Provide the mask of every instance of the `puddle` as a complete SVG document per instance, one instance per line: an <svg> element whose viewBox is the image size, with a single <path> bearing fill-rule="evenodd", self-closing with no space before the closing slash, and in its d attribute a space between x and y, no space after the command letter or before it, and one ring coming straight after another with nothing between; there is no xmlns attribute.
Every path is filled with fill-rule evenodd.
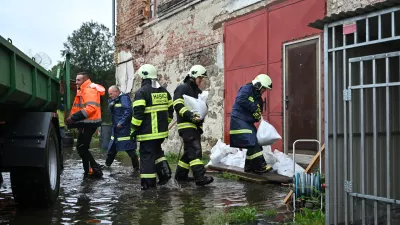
<svg viewBox="0 0 400 225"><path fill-rule="evenodd" d="M192 183L178 183L171 179L168 184L155 190L145 191L140 191L140 180L139 176L131 173L132 169L129 164L115 161L110 170L104 170L104 177L100 180L83 180L83 171L80 159L75 150L69 149L64 149L65 168L61 178L61 184L59 200L50 210L29 210L23 211L17 210L13 201L8 173L3 173L5 182L0 190L0 224L16 224L20 225L33 224L45 225L50 224L122 224L126 225L135 224L145 225L172 224L202 224L210 211L223 210L228 207L243 206L250 206L255 207L260 211L265 211L269 209L275 209L282 206L282 201L287 192L287 188L274 185L262 185L245 182L228 180L216 177L211 185L203 187L198 187ZM94 158L99 159L99 163L104 163L106 152L97 152ZM265 220L265 216L260 215L258 221L252 224L269 224L273 222ZM171 164L174 171L176 166Z"/></svg>

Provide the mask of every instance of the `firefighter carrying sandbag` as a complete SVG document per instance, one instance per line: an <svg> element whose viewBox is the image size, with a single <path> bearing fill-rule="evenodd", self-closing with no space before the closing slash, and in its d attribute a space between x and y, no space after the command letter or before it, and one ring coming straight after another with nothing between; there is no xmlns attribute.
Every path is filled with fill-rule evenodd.
<svg viewBox="0 0 400 225"><path fill-rule="evenodd" d="M202 161L201 133L203 135L203 124L204 120L200 120L200 117L192 112L185 106L183 94L197 99L199 94L203 92L198 87L203 83L203 79L207 77L207 71L202 65L195 65L190 69L189 73L185 78L183 83L177 87L174 93L174 106L177 116L178 131L183 140L184 149L184 153L180 159L176 170L175 179L178 181L190 181L194 180L187 176L191 168L196 185L203 186L213 182L213 177L205 176L206 170Z"/></svg>
<svg viewBox="0 0 400 225"><path fill-rule="evenodd" d="M247 149L244 172L261 173L269 172L272 168L267 165L262 152L262 146L258 145L257 134L257 130L254 123L261 121L263 102L261 96L268 89L272 89L272 80L267 74L259 74L252 82L245 85L240 88L233 106L230 118L230 147L245 148Z"/></svg>

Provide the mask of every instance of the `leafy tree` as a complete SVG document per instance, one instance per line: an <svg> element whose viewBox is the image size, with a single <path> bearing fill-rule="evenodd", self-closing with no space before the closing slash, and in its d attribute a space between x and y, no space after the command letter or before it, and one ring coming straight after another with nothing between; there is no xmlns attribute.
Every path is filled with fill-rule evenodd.
<svg viewBox="0 0 400 225"><path fill-rule="evenodd" d="M83 23L81 27L68 36L67 40L64 44L64 48L61 52L63 57L68 50L71 54L71 65L75 65L72 72L79 70L87 72L91 75L91 80L104 85L109 85L115 82L115 66L113 61L114 51L113 38L109 30L105 25L92 21Z"/></svg>

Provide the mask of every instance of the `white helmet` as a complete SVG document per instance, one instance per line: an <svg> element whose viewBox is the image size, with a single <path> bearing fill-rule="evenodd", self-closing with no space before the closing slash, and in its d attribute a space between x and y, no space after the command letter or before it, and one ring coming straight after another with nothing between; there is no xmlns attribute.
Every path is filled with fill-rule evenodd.
<svg viewBox="0 0 400 225"><path fill-rule="evenodd" d="M252 83L257 89L266 88L268 89L272 89L272 81L270 77L268 75L264 74L260 74L256 76L256 77L252 82Z"/></svg>
<svg viewBox="0 0 400 225"><path fill-rule="evenodd" d="M207 71L204 66L199 65L195 65L190 69L189 73L189 77L190 76L194 78L196 78L200 76L207 77Z"/></svg>
<svg viewBox="0 0 400 225"><path fill-rule="evenodd" d="M157 79L157 70L153 65L149 64L144 64L139 68L138 73L142 79Z"/></svg>

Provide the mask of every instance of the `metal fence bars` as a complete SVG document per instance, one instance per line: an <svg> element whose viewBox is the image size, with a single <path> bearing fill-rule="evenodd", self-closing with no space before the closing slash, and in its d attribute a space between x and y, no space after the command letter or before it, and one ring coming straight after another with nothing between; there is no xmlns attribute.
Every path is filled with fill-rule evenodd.
<svg viewBox="0 0 400 225"><path fill-rule="evenodd" d="M365 15L343 20L325 25L324 32L324 101L325 123L326 203L326 224L400 224L400 102L400 7L394 7Z"/></svg>

